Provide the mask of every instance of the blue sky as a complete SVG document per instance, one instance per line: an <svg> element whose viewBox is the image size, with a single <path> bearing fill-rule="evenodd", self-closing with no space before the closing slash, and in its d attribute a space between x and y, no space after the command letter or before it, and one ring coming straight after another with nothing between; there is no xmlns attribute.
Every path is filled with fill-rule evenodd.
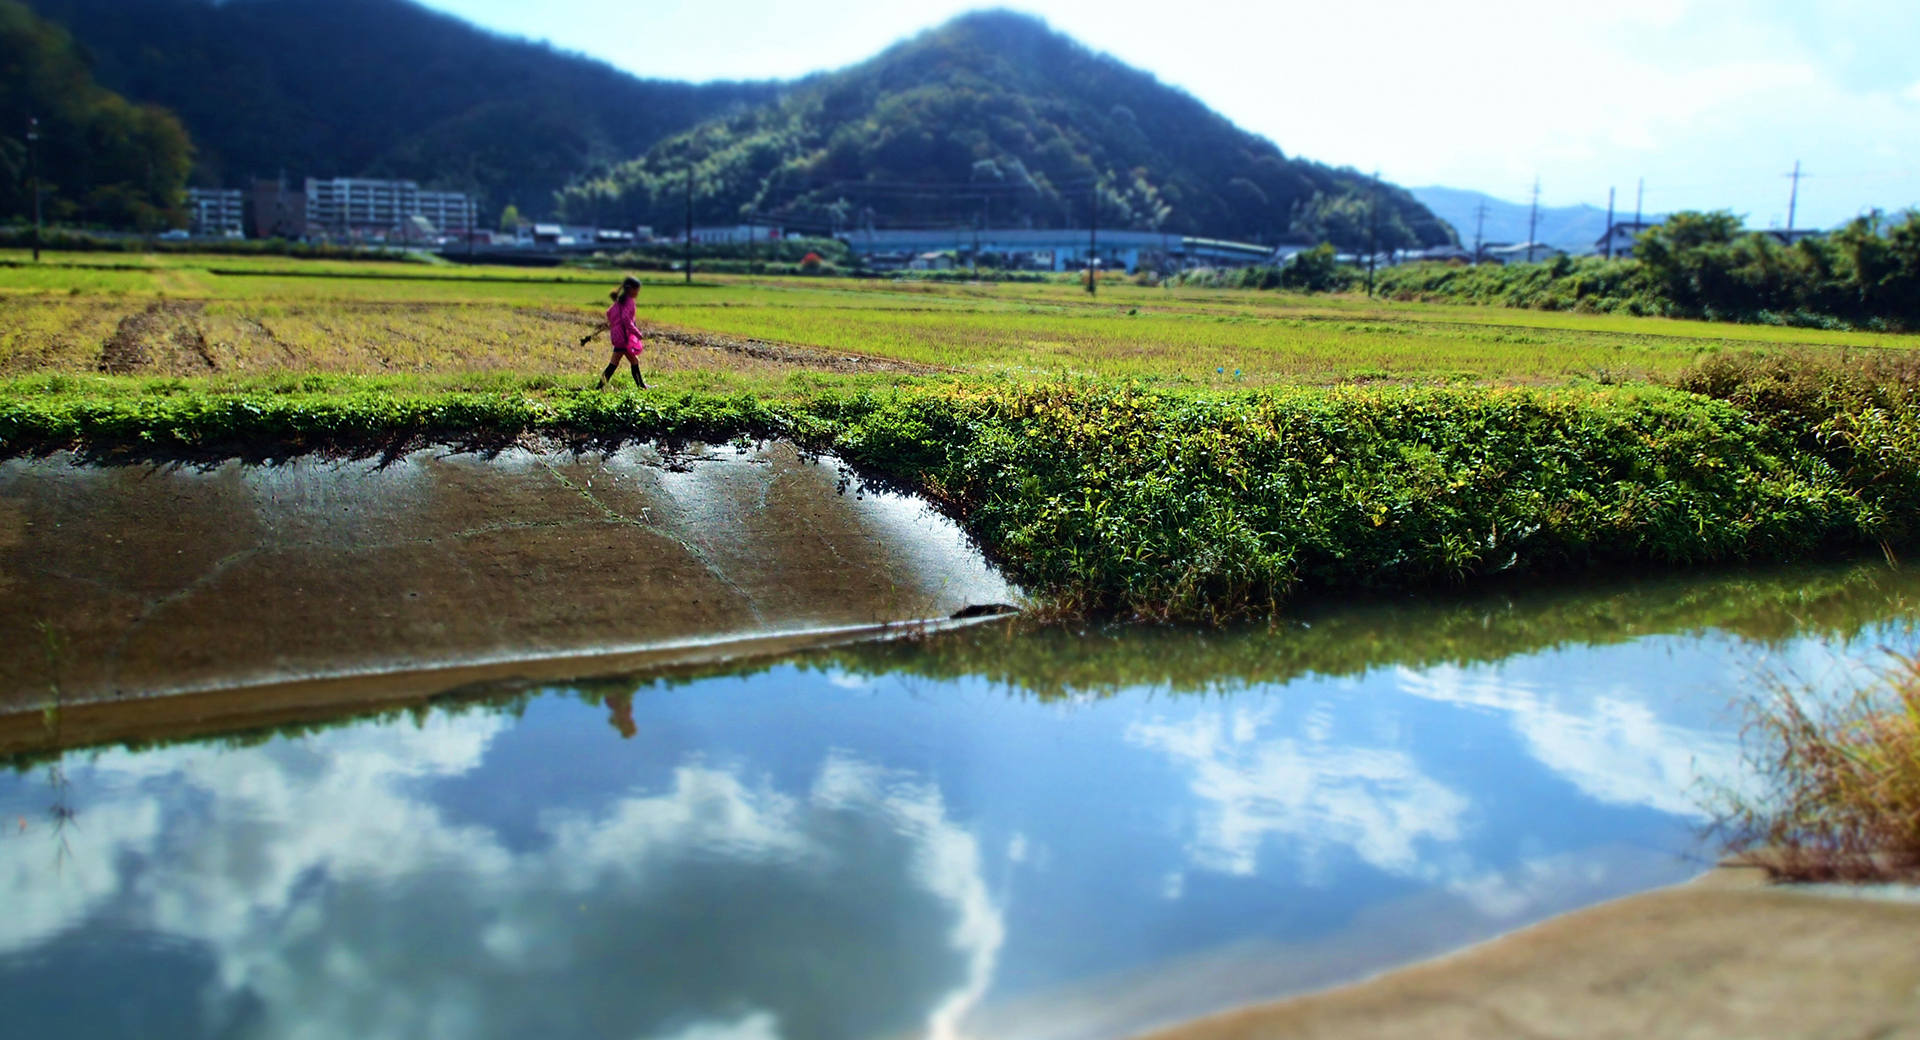
<svg viewBox="0 0 1920 1040"><path fill-rule="evenodd" d="M1804 164L1798 224L1833 224L1872 206L1895 209L1920 203L1920 3L1907 0L1616 0L1606 6L1535 0L1382 0L1366 5L1278 0L1177 5L1137 0L1018 0L1002 5L1044 16L1053 26L1187 90L1241 125L1271 138L1290 154L1369 169L1405 185L1445 184L1524 201L1537 173L1546 204L1605 203L1611 185L1630 209L1636 178L1645 177L1647 210L1730 207L1759 227L1785 223L1792 163ZM429 5L500 31L549 41L643 75L682 79L790 77L857 62L904 36L985 4L960 0L697 0L426 0Z"/></svg>

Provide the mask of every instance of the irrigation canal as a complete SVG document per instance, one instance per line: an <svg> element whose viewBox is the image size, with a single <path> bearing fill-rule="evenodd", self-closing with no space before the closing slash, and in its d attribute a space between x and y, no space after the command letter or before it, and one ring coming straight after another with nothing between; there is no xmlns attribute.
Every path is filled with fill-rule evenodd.
<svg viewBox="0 0 1920 1040"><path fill-rule="evenodd" d="M678 471L652 460L505 460L527 479L506 490L481 488L483 462L417 455L355 475L351 493L321 463L287 469L97 470L55 481L52 459L0 468L9 511L1 619L14 628L0 745L16 767L0 780L0 999L10 1035L115 1037L499 1037L798 1040L923 1036L1107 1040L1233 1005L1349 982L1602 900L1687 879L1708 866L1699 806L1714 784L1739 784L1737 700L1766 672L1839 690L1883 648L1920 648L1912 623L1920 577L1876 563L1624 578L1574 588L1395 598L1307 608L1270 627L1223 632L1152 629L1027 632L996 622L917 639L630 660L563 656L584 619L641 646L647 617L586 563L558 575L544 561L605 549L601 567L642 566L608 546L650 507L684 555L659 557L768 631L877 622L875 598L917 617L1012 592L911 504L836 494L830 467L749 452ZM736 550L744 530L831 538L845 551L808 600L781 593L778 570ZM468 584L452 591L392 547L428 537ZM294 573L325 592L272 611L271 581ZM386 594L386 625L328 615ZM215 546L162 575L163 550L210 538ZM494 512L559 512L565 522L501 528ZM475 555L484 538L555 538L532 565L527 541ZM117 529L146 556L86 552ZM491 672L446 671L460 653L498 656ZM776 520L804 486L808 524ZM546 651L545 665L513 668L514 648ZM722 489L672 499L681 478ZM596 678L554 675L584 659ZM158 486L184 505L167 521ZM295 621L337 626L303 638Z"/></svg>

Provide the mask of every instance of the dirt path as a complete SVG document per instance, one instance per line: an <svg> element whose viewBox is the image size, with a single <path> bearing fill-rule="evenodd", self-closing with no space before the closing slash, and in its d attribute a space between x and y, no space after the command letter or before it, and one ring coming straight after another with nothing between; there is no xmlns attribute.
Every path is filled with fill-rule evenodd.
<svg viewBox="0 0 1920 1040"><path fill-rule="evenodd" d="M1920 902L1840 898L1763 885L1757 869L1720 869L1694 883L1617 901L1540 924L1478 947L1348 987L1219 1015L1154 1034L1149 1040L1454 1040L1598 1040L1658 1038L1920 1038Z"/></svg>
<svg viewBox="0 0 1920 1040"><path fill-rule="evenodd" d="M219 366L208 344L198 316L205 309L203 304L157 302L120 320L114 332L102 345L98 366L100 372L117 375L160 373L171 375L204 375L219 372Z"/></svg>

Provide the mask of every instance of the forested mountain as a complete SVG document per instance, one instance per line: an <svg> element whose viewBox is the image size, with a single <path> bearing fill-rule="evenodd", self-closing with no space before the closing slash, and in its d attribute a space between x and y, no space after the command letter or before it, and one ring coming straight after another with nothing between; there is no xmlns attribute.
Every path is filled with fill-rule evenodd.
<svg viewBox="0 0 1920 1040"><path fill-rule="evenodd" d="M193 159L188 136L173 115L157 107L137 105L93 82L85 56L64 31L12 0L0 0L0 218L32 219L33 197L28 141L29 119L39 119L38 163L44 216L52 221L158 230L183 222L180 193Z"/></svg>
<svg viewBox="0 0 1920 1040"><path fill-rule="evenodd" d="M32 0L30 6L67 28L91 55L93 74L102 84L134 101L161 104L179 115L196 145L195 184L240 186L249 176L394 176L478 194L489 216L511 201L531 216L550 211L555 193L573 179L641 153L661 138L735 106L772 100L781 87L766 83L693 84L639 79L596 61L492 33L402 0Z"/></svg>
<svg viewBox="0 0 1920 1040"><path fill-rule="evenodd" d="M1454 232L1404 190L1314 162L1288 158L1270 141L1242 130L1189 95L1053 31L1033 17L989 10L963 16L848 69L802 81L775 103L728 114L660 142L642 157L563 193L563 211L580 219L674 227L684 218L687 169L693 169L696 221L732 221L747 213L826 226L992 223L997 226L1085 226L1091 201L1098 197L1100 224L1267 242L1329 239L1348 248L1375 236L1382 246L1450 243Z"/></svg>

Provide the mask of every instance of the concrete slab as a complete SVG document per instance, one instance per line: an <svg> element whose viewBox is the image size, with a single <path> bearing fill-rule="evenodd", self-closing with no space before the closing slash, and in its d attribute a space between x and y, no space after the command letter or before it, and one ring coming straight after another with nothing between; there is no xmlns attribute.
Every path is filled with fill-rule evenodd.
<svg viewBox="0 0 1920 1040"><path fill-rule="evenodd" d="M516 450L492 459L422 450L390 464L302 459L273 467L226 463L213 468L79 466L66 457L0 462L0 639L12 650L0 660L0 714L270 684L281 686L535 659L636 654L659 665L702 658L719 641L789 639L798 634L944 617L970 605L1011 602L1017 596L949 521L915 499L843 490L837 466L777 444L760 449L700 448L668 457L649 447L590 457Z"/></svg>
<svg viewBox="0 0 1920 1040"><path fill-rule="evenodd" d="M1355 985L1224 1014L1151 1034L1151 1040L1315 1040L1434 1040L1512 1038L1571 1040L1790 1038L1920 1037L1920 905L1896 900L1835 898L1828 894L1763 884L1758 870L1722 868L1694 882L1568 914L1476 947Z"/></svg>

